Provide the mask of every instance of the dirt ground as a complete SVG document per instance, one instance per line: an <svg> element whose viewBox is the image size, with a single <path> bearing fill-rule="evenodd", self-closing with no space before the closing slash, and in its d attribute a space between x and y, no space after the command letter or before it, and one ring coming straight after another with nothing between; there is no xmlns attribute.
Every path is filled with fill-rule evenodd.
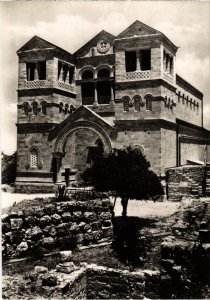
<svg viewBox="0 0 210 300"><path fill-rule="evenodd" d="M174 213L178 210L180 203L178 202L172 202L168 201L160 202L146 201L134 200L130 200L128 204L128 216L146 218L167 217ZM42 198L53 197L55 194L22 194L5 192L1 191L1 209L11 206L24 200L32 200L36 198ZM115 216L120 216L122 212L122 206L119 197L116 202L115 209Z"/></svg>

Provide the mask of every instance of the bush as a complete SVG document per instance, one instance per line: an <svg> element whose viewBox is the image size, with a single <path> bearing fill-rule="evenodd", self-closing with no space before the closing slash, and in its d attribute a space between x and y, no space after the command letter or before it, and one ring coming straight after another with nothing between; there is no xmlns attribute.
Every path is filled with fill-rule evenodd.
<svg viewBox="0 0 210 300"><path fill-rule="evenodd" d="M1 154L2 162L2 180L1 178L2 184L12 184L15 182L16 174L16 168L17 152L15 152L11 155L7 155L2 152Z"/></svg>

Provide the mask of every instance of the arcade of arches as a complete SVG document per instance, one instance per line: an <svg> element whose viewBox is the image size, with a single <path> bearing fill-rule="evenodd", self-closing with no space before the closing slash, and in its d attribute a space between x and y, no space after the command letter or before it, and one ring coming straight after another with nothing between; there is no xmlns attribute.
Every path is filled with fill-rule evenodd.
<svg viewBox="0 0 210 300"><path fill-rule="evenodd" d="M95 78L93 71L88 69L88 70L83 71L81 78L82 80L81 84L82 100L82 104L85 105L93 105L93 104L97 106L99 104L113 104L114 102L114 81L113 77L110 77L110 70L109 70L105 68L104 69L100 69L97 73L97 77Z"/></svg>

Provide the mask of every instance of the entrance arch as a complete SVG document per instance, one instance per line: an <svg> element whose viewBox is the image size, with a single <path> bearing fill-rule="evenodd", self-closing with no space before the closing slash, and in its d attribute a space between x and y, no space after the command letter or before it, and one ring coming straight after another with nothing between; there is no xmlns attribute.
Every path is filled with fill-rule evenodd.
<svg viewBox="0 0 210 300"><path fill-rule="evenodd" d="M79 180L80 175L90 164L90 158L95 153L97 153L97 156L100 151L93 150L97 147L103 148L103 152L110 152L112 148L110 138L108 134L102 127L95 123L90 121L78 121L68 125L62 130L57 138L54 149L54 153L61 153L60 157L62 157L60 165L60 170L55 170L59 173L58 179L61 178L61 174L67 169L71 169L77 170L77 180Z"/></svg>

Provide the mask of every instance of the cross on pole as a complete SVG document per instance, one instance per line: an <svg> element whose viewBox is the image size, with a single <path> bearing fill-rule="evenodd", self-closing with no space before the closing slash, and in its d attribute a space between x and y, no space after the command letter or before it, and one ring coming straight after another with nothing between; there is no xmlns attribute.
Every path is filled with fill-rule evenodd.
<svg viewBox="0 0 210 300"><path fill-rule="evenodd" d="M70 168L65 168L65 172L62 172L61 175L64 176L65 181L67 188L69 185L69 181L70 175L75 175L75 171L73 169L72 172Z"/></svg>

